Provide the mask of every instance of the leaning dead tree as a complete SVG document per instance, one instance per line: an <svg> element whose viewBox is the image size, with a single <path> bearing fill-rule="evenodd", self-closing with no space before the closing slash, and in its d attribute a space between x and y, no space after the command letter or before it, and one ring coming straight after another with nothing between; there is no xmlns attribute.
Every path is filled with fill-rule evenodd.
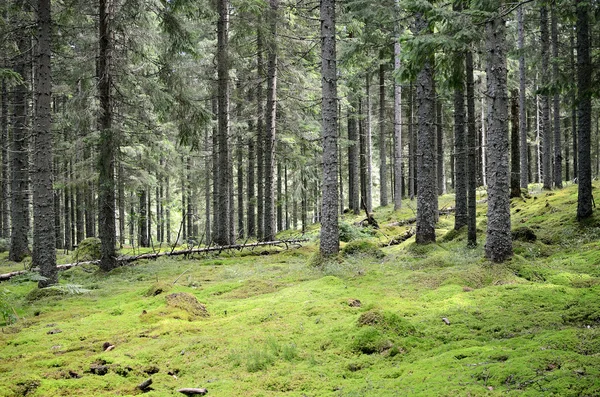
<svg viewBox="0 0 600 397"><path fill-rule="evenodd" d="M245 244L235 244L233 245L198 248L168 252L149 253L132 256L121 256L117 258L117 262L121 265L125 265L139 260L148 259L156 259L160 257L166 257L184 255L188 255L215 252L220 253L224 251L249 249L252 250L261 247L273 246L289 248L293 247L300 248L303 242L310 241L307 239L291 239L289 240L283 240ZM101 260L92 260L60 265L56 266L59 271L69 269L76 266L82 265L93 264L98 265ZM31 271L40 271L36 268L28 270L23 270L0 274L0 281L4 281L20 275L25 274Z"/></svg>

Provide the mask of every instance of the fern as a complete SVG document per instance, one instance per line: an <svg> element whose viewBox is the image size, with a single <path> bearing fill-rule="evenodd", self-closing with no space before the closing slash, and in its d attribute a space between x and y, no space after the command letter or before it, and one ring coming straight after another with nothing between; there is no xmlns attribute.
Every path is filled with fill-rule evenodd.
<svg viewBox="0 0 600 397"><path fill-rule="evenodd" d="M83 286L76 284L65 284L63 285L56 285L48 287L48 289L50 289L60 291L66 294L73 295L77 295L87 293L91 291L90 289L83 288Z"/></svg>

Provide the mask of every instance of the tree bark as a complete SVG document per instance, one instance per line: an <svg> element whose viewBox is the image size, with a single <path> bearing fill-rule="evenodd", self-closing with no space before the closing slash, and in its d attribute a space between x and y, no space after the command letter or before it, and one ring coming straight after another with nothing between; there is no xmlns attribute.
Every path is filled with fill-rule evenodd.
<svg viewBox="0 0 600 397"><path fill-rule="evenodd" d="M370 93L371 79L371 75L367 71L366 80L366 90L365 107L366 115L364 120L365 124L364 132L365 134L365 153L366 175L366 179L365 202L369 211L372 212L372 139L372 131L371 108L371 97Z"/></svg>
<svg viewBox="0 0 600 397"><path fill-rule="evenodd" d="M589 3L585 0L575 0L577 20L577 88L578 86L577 98L578 106L577 110L578 156L578 196L577 219L581 220L591 217L593 210L592 182L591 173L591 112L592 108L591 103L592 86L591 82L592 70L590 54L589 19L588 13L589 9Z"/></svg>
<svg viewBox="0 0 600 397"><path fill-rule="evenodd" d="M443 109L441 100L436 100L436 170L437 192L438 195L442 195L446 193L446 184L444 168L444 156L443 133Z"/></svg>
<svg viewBox="0 0 600 397"><path fill-rule="evenodd" d="M265 184L264 229L264 240L269 241L274 240L276 232L275 185L275 161L276 127L277 99L277 65L278 61L277 38L277 16L279 0L269 0L270 9L269 12L269 41L267 49L267 95L265 141Z"/></svg>
<svg viewBox="0 0 600 397"><path fill-rule="evenodd" d="M518 7L518 49L520 54L519 59L519 106L520 138L520 187L526 189L528 188L529 179L527 170L529 169L528 158L527 128L526 111L526 71L525 64L524 41L524 34L523 5Z"/></svg>
<svg viewBox="0 0 600 397"><path fill-rule="evenodd" d="M552 161L553 149L552 135L550 125L550 99L548 94L550 84L549 61L549 48L548 13L546 5L540 6L540 35L541 57L541 84L542 92L540 96L541 108L542 114L540 127L540 131L543 141L543 149L542 153L543 159L543 189L548 190L552 190Z"/></svg>
<svg viewBox="0 0 600 397"><path fill-rule="evenodd" d="M148 226L147 205L147 195L145 189L141 189L138 193L139 198L138 231L138 246L143 247L149 247L148 231L147 226Z"/></svg>
<svg viewBox="0 0 600 397"><path fill-rule="evenodd" d="M552 51L553 60L552 63L552 75L554 87L553 106L553 118L554 124L553 128L554 138L554 186L557 188L562 188L562 150L561 139L560 116L560 94L557 89L559 81L559 70L558 61L559 52L558 48L559 44L558 37L557 7L554 1L551 6L551 29Z"/></svg>
<svg viewBox="0 0 600 397"><path fill-rule="evenodd" d="M255 168L256 152L255 137L251 135L255 130L255 126L253 117L248 118L248 131L250 135L247 142L248 150L247 193L247 235L250 237L256 237L256 207L255 184ZM248 103L253 103L253 91L250 90L248 99Z"/></svg>
<svg viewBox="0 0 600 397"><path fill-rule="evenodd" d="M257 31L257 81L256 90L257 112L256 141L257 185L257 237L259 241L263 240L264 234L264 152L265 148L264 135L264 105L263 90L264 68L263 53L264 49L263 36L261 26L262 20L259 20Z"/></svg>
<svg viewBox="0 0 600 397"><path fill-rule="evenodd" d="M402 206L403 186L403 175L402 168L403 161L402 144L402 89L400 83L399 85L394 78L394 141L393 153L394 181L393 185L394 199L394 211L400 210ZM401 55L399 25L397 22L395 27L394 58L394 69L397 74L401 67ZM395 10L399 11L399 0L395 0Z"/></svg>
<svg viewBox="0 0 600 397"><path fill-rule="evenodd" d="M281 161L277 161L276 172L277 170L277 195L276 201L277 227L276 229L278 233L283 230L284 219L283 216L283 190L282 192L283 184L283 171Z"/></svg>
<svg viewBox="0 0 600 397"><path fill-rule="evenodd" d="M578 153L577 112L578 108L577 99L577 90L574 86L571 91L571 114L572 136L573 158L573 179L577 181L578 175ZM570 57L570 67L572 71L576 71L575 52L576 49L575 44L575 36L571 28L570 40L571 44Z"/></svg>
<svg viewBox="0 0 600 397"><path fill-rule="evenodd" d="M113 84L112 69L113 45L112 23L113 13L113 0L99 0L99 37L100 45L98 63L100 115L99 125L100 129L99 152L98 199L99 207L98 211L99 231L99 237L102 243L101 248L101 259L100 268L104 271L110 271L117 266L115 249L116 243L115 206L115 173L114 168L117 140L112 127L112 114L113 108L111 90Z"/></svg>
<svg viewBox="0 0 600 397"><path fill-rule="evenodd" d="M454 229L458 230L467 224L468 220L467 207L468 207L467 192L467 180L468 176L467 165L467 140L465 124L464 73L464 53L460 52L454 55L454 71L457 85L454 90L454 133L455 185L455 206L456 208Z"/></svg>
<svg viewBox="0 0 600 397"><path fill-rule="evenodd" d="M435 242L435 226L437 214L437 206L435 156L435 128L434 124L435 104L432 60L430 55L425 60L417 76L416 85L416 96L418 119L418 126L416 156L417 190L417 209L416 242L420 244ZM415 24L416 34L421 35L429 33L428 22L423 14L417 12Z"/></svg>
<svg viewBox="0 0 600 397"><path fill-rule="evenodd" d="M408 109L409 113L408 122L409 159L408 182L408 192L410 200L414 200L416 189L416 157L415 155L417 143L417 137L414 130L414 103L413 99L414 91L412 81L409 86L408 103Z"/></svg>
<svg viewBox="0 0 600 397"><path fill-rule="evenodd" d="M388 206L388 183L387 152L387 140L385 126L385 66L382 62L379 67L379 139L380 161L380 206Z"/></svg>
<svg viewBox="0 0 600 397"><path fill-rule="evenodd" d="M338 116L337 89L336 36L335 0L322 0L320 9L321 29L321 59L322 117L323 159L322 208L321 206L322 217L321 222L320 253L325 256L336 255L339 251L338 206L338 189L337 172L338 164L337 120Z"/></svg>
<svg viewBox="0 0 600 397"><path fill-rule="evenodd" d="M217 29L217 64L218 86L218 118L217 149L218 157L217 180L215 195L215 229L214 242L219 245L226 245L230 244L230 223L229 225L231 206L229 192L229 149L228 144L229 122L229 66L228 43L229 17L229 0L217 0L217 7L218 16Z"/></svg>
<svg viewBox="0 0 600 397"><path fill-rule="evenodd" d="M40 273L45 279L38 282L40 288L58 283L56 262L54 210L53 173L52 165L53 157L52 143L51 100L52 77L51 70L51 42L52 38L51 5L50 0L38 0L37 6L38 22L38 46L36 115L36 120L34 134L34 169L32 174L34 226L33 235L33 259L32 264L40 269Z"/></svg>
<svg viewBox="0 0 600 397"><path fill-rule="evenodd" d="M350 98L350 106L348 112L348 119L347 123L349 147L348 148L348 181L349 189L348 193L349 205L350 210L357 216L360 212L359 198L361 190L360 188L359 165L360 161L359 152L360 143L357 128L357 120L356 109L357 105Z"/></svg>
<svg viewBox="0 0 600 397"><path fill-rule="evenodd" d="M495 262L503 262L512 256L512 243L510 217L508 145L508 109L506 52L505 43L505 22L502 17L497 16L486 23L486 41L487 59L486 63L488 110L487 126L488 136L487 142L488 170L487 174L488 188L488 212L487 239L485 247L486 257Z"/></svg>
<svg viewBox="0 0 600 397"><path fill-rule="evenodd" d="M513 198L521 197L520 177L520 173L519 130L519 107L517 95L520 95L516 89L512 91L511 102L511 175L510 181L511 189L510 197Z"/></svg>
<svg viewBox="0 0 600 397"><path fill-rule="evenodd" d="M13 70L22 77L22 82L13 87L13 106L11 150L11 168L10 172L11 188L11 241L8 259L17 262L22 261L30 252L28 245L28 236L30 220L29 207L29 185L28 181L29 161L29 134L27 130L28 92L29 70L28 66L31 44L29 35L24 31L20 31L17 37L17 46L18 54L15 58ZM23 1L19 7L26 7Z"/></svg>
<svg viewBox="0 0 600 397"><path fill-rule="evenodd" d="M7 84L5 80L2 80L1 95L2 95L0 107L0 146L2 158L2 166L0 192L1 200L2 202L0 210L2 214L2 218L0 224L0 232L2 237L6 239L10 237L10 220L9 200L10 202L9 189L10 184L9 177L9 149L8 120L8 111L9 105Z"/></svg>
<svg viewBox="0 0 600 397"><path fill-rule="evenodd" d="M468 247L474 247L477 245L476 222L476 193L477 181L478 157L475 105L474 80L474 76L473 55L471 51L466 51L465 56L466 82L467 102L467 146L468 150L467 173L467 187L468 217L467 221L468 227Z"/></svg>

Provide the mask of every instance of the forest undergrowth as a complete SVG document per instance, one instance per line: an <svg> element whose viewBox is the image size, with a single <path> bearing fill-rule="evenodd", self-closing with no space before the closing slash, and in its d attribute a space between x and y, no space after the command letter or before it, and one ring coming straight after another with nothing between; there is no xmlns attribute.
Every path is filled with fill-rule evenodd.
<svg viewBox="0 0 600 397"><path fill-rule="evenodd" d="M275 248L143 261L104 274L92 264L60 272L60 287L38 291L33 273L0 283L0 396L110 396L121 395L176 396L182 387L207 387L209 396L600 396L600 222L597 215L581 225L575 220L577 187L572 186L559 191L537 192L527 199L513 199L511 206L515 257L504 265L492 264L483 258L486 204L478 204L479 246L466 248L466 230L452 231L453 215L442 215L437 226L437 243L418 247L411 238L396 246L388 243L415 225L398 225L398 221L414 217L415 202L405 201L401 212L379 207L375 212L381 231L354 226L361 217L345 217L342 226L343 249L338 258L324 261L317 258L317 228L310 229L311 242L296 250ZM19 270L24 266L7 262L3 253L0 272ZM441 197L440 208L452 206L453 196ZM136 387L150 377L153 383L143 391Z"/></svg>

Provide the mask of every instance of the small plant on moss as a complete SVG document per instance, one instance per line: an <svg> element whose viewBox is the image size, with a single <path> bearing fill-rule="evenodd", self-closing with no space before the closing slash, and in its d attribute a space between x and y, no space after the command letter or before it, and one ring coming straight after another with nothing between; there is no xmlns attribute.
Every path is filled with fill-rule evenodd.
<svg viewBox="0 0 600 397"><path fill-rule="evenodd" d="M75 261L86 261L99 260L101 257L101 239L94 237L90 237L85 239L80 243L75 251Z"/></svg>
<svg viewBox="0 0 600 397"><path fill-rule="evenodd" d="M345 242L350 242L356 240L365 238L373 235L373 230L355 226L355 225L345 222L340 222L339 227L339 233L340 241Z"/></svg>
<svg viewBox="0 0 600 397"><path fill-rule="evenodd" d="M9 304L8 300L10 295L8 290L4 289L0 294L0 314L2 317L5 324L8 325L15 323L18 319L18 317L13 307Z"/></svg>
<svg viewBox="0 0 600 397"><path fill-rule="evenodd" d="M352 256L357 255L370 256L374 257L378 259L385 257L385 255L374 242L366 239L362 239L360 240L356 240L349 243L341 250L345 256Z"/></svg>
<svg viewBox="0 0 600 397"><path fill-rule="evenodd" d="M390 347L391 347L391 342L385 338L383 334L376 328L372 326L368 326L363 328L358 332L351 345L352 351L365 354L372 354L381 352Z"/></svg>
<svg viewBox="0 0 600 397"><path fill-rule="evenodd" d="M248 372L252 373L267 369L269 367L275 363L275 357L269 352L263 350L253 349L247 353L246 368Z"/></svg>

